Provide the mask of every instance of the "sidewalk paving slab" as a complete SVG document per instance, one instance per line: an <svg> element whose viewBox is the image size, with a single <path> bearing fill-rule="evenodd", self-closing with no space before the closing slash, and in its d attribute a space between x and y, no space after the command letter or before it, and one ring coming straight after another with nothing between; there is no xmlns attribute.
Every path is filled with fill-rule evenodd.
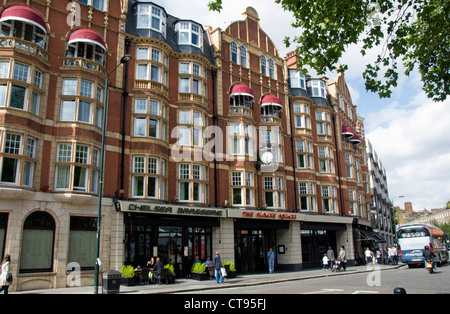
<svg viewBox="0 0 450 314"><path fill-rule="evenodd" d="M369 272L374 271L375 267L357 266L347 267L347 271L331 272L326 270L318 269L297 271L293 272L289 271L282 271L271 274L265 273L243 274L237 276L237 278L229 279L225 279L224 283L216 283L215 279L200 281L187 278L177 278L175 284L160 284L140 285L128 287L121 285L119 294L163 294L201 291L215 289L221 289L261 285L290 281L346 275ZM80 287L73 287L10 292L12 294L94 294L94 286L84 286ZM403 265L377 265L381 271L393 270L405 266ZM102 287L100 283L97 293L102 294Z"/></svg>

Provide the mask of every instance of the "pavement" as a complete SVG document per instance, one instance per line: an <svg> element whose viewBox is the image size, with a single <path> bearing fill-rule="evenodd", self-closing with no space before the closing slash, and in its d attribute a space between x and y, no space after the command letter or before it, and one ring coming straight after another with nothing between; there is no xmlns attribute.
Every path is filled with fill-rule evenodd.
<svg viewBox="0 0 450 314"><path fill-rule="evenodd" d="M163 283L159 284L140 285L128 287L121 285L119 294L163 294L182 293L208 290L215 289L223 289L241 287L249 287L257 285L263 285L290 281L346 275L371 272L375 268L363 266L349 266L346 271L332 272L320 269L296 271L280 271L273 274L264 273L244 274L240 274L235 278L229 279L225 279L224 283L216 283L214 278L210 280L199 281L188 278L177 278L175 284L167 284ZM13 294L94 294L94 286L82 286L80 287L73 287L11 292L9 293ZM381 265L380 271L387 271L397 269L404 265ZM100 282L97 293L102 294L102 286Z"/></svg>

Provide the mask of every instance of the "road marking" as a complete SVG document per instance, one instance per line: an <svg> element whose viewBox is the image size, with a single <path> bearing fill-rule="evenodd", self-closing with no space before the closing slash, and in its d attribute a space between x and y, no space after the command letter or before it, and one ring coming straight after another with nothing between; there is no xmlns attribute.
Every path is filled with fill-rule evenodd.
<svg viewBox="0 0 450 314"><path fill-rule="evenodd" d="M319 291L315 291L303 293L301 294L321 294L335 292L342 292L345 290L339 289L322 289Z"/></svg>
<svg viewBox="0 0 450 314"><path fill-rule="evenodd" d="M377 291L360 291L358 290L352 293L353 294L379 294L379 292Z"/></svg>

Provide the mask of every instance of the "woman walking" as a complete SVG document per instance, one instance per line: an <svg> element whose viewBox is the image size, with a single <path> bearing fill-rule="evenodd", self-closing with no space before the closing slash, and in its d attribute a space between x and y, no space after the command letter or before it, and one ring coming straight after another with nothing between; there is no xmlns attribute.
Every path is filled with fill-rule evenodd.
<svg viewBox="0 0 450 314"><path fill-rule="evenodd" d="M220 277L220 281L222 284L224 280L223 278L222 271L221 273L222 264L220 256L220 252L218 251L216 251L216 255L214 259L215 272L216 282L217 283L219 283L219 275Z"/></svg>

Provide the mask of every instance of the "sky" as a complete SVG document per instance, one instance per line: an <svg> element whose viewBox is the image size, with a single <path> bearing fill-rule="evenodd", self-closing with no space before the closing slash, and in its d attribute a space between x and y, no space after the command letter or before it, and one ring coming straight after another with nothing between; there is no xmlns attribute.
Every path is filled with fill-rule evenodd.
<svg viewBox="0 0 450 314"><path fill-rule="evenodd" d="M362 75L365 65L375 60L376 51L369 53L363 58L359 52L360 48L356 45L348 47L340 62L348 65L349 69L344 75L359 115L364 118L366 137L371 143L386 171L387 175L389 196L396 206L404 207L404 202L412 202L413 210L443 208L450 199L450 98L443 102L434 102L423 93L419 72L414 72L408 77L400 73L398 84L389 99L381 99L375 94L366 92ZM199 23L224 30L230 23L243 19L242 14L249 5L259 13L261 27L276 45L282 58L295 47L286 48L283 42L285 36L295 36L300 31L291 27L292 15L273 0L223 0L223 8L221 12L209 12L207 4L210 0L154 0L153 2L164 7L168 14L184 19L190 19ZM331 80L337 73L326 74Z"/></svg>

